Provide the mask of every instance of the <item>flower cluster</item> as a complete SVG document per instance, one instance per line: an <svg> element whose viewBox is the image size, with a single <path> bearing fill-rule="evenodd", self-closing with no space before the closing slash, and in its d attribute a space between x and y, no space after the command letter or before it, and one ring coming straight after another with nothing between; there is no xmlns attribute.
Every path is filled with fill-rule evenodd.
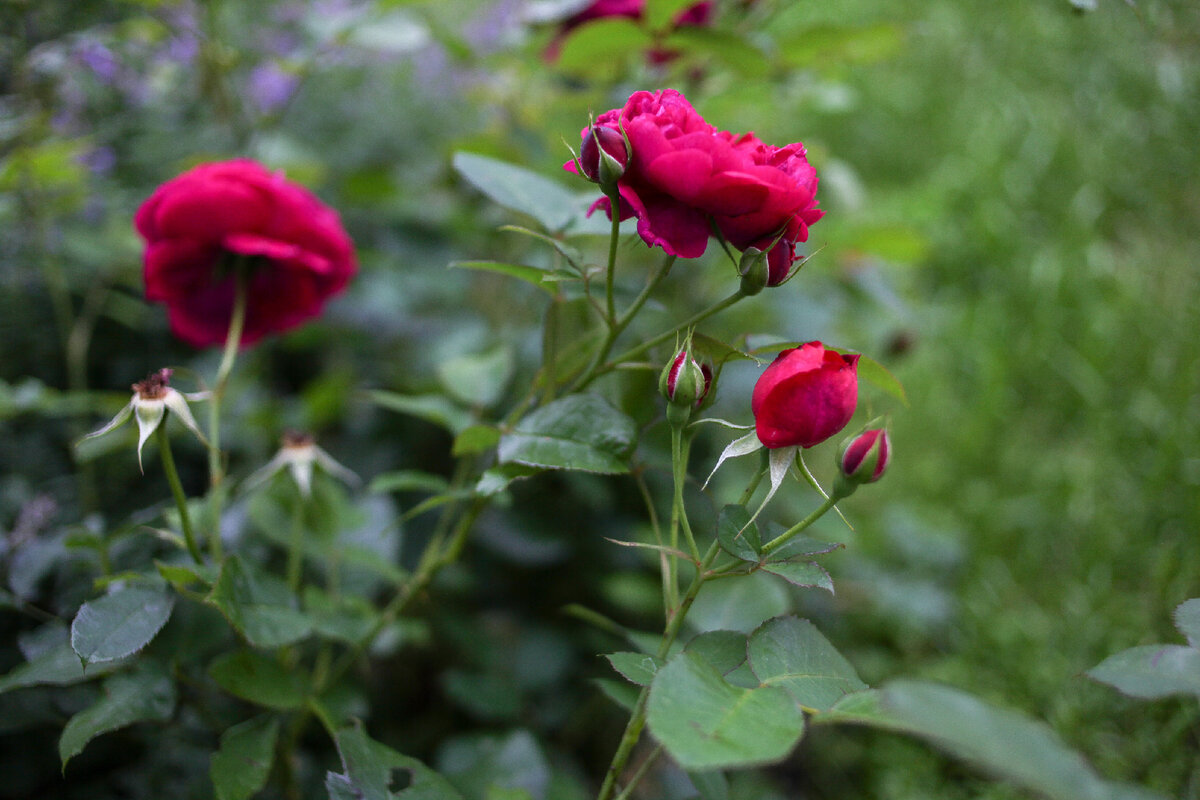
<svg viewBox="0 0 1200 800"><path fill-rule="evenodd" d="M137 211L134 225L146 242L144 273L147 299L166 303L172 331L183 340L200 347L223 344L230 326L239 269L247 283L247 305L242 344L250 345L265 335L290 329L319 314L327 298L343 289L357 269L353 247L336 214L305 189L247 159L200 165L160 186Z"/></svg>
<svg viewBox="0 0 1200 800"><path fill-rule="evenodd" d="M647 244L661 246L666 253L691 259L704 253L713 228L735 248L767 250L768 286L783 282L792 269L796 244L807 240L809 227L823 216L816 199L818 179L801 142L780 147L765 144L752 133L736 134L719 130L705 121L678 91L668 89L657 92L640 91L633 94L622 108L610 110L581 132L584 141L595 139L606 152L616 155L605 145L615 137L599 130L617 131L628 144L624 171L617 182L618 214L621 220L636 216L640 236ZM613 214L611 197L600 198L592 207ZM564 168L579 171L574 160Z"/></svg>

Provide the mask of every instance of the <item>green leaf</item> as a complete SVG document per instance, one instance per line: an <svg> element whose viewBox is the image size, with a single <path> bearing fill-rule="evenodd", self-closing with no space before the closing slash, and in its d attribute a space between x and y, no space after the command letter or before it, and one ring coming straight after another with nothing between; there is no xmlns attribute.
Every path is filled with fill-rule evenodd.
<svg viewBox="0 0 1200 800"><path fill-rule="evenodd" d="M476 494L485 497L497 494L505 490L513 481L530 477L544 471L540 468L514 463L500 464L485 471L481 476L475 487Z"/></svg>
<svg viewBox="0 0 1200 800"><path fill-rule="evenodd" d="M65 686L96 679L124 666L126 662L116 661L90 666L86 669L69 643L67 630L54 622L34 632L41 638L54 641L31 658L29 662L15 667L0 679L0 693L40 685Z"/></svg>
<svg viewBox="0 0 1200 800"><path fill-rule="evenodd" d="M461 176L493 201L506 208L532 216L549 231L561 231L577 216L580 205L579 195L557 182L517 165L473 153L459 152L452 157L452 165Z"/></svg>
<svg viewBox="0 0 1200 800"><path fill-rule="evenodd" d="M293 643L307 637L312 632L312 621L292 606L293 599L285 584L274 575L253 571L247 567L238 555L234 554L225 559L217 582L206 601L218 609L235 629L251 644L257 647L270 648Z"/></svg>
<svg viewBox="0 0 1200 800"><path fill-rule="evenodd" d="M1195 598L1186 601L1178 606L1174 612L1174 620L1177 628L1186 638L1192 647L1200 649L1200 598Z"/></svg>
<svg viewBox="0 0 1200 800"><path fill-rule="evenodd" d="M748 670L747 659L747 635L741 632L724 630L715 630L699 634L689 641L683 651L692 653L717 670L732 684L746 688L754 688L760 686L760 681Z"/></svg>
<svg viewBox="0 0 1200 800"><path fill-rule="evenodd" d="M559 55L557 66L566 71L577 73L594 73L607 65L618 65L633 57L640 57L653 43L650 33L629 19L608 18L594 21L576 28L568 36Z"/></svg>
<svg viewBox="0 0 1200 800"><path fill-rule="evenodd" d="M770 69L770 63L762 51L745 38L733 32L714 28L688 26L675 29L663 42L663 48L670 51L677 50L689 56L706 56L746 78L758 78L766 75Z"/></svg>
<svg viewBox="0 0 1200 800"><path fill-rule="evenodd" d="M649 685L653 680L656 673L663 665L663 661L652 656L645 654L624 651L608 654L604 656L615 670L632 683L641 686Z"/></svg>
<svg viewBox="0 0 1200 800"><path fill-rule="evenodd" d="M1081 757L1065 745L1049 727L1014 711L993 707L970 695L952 688L919 681L897 681L883 688L878 699L880 709L887 716L882 727L906 732L926 739L952 754L1029 790L1057 800L1114 800L1124 798L1147 800L1161 796L1143 789L1104 782Z"/></svg>
<svg viewBox="0 0 1200 800"><path fill-rule="evenodd" d="M98 663L123 658L138 652L150 642L166 623L174 607L175 597L159 588L134 585L81 605L71 627L71 646L84 663Z"/></svg>
<svg viewBox="0 0 1200 800"><path fill-rule="evenodd" d="M875 360L859 353L859 360L857 366L857 373L860 378L865 380L898 400L908 407L909 403L903 384L889 371Z"/></svg>
<svg viewBox="0 0 1200 800"><path fill-rule="evenodd" d="M444 778L418 760L400 754L368 737L360 724L339 731L334 737L344 770L343 774L327 773L326 787L330 790L331 800L339 800L344 797L359 800L462 800L462 795ZM411 775L408 787L398 792L392 792L393 770L404 770Z"/></svg>
<svg viewBox="0 0 1200 800"><path fill-rule="evenodd" d="M355 645L364 639L378 621L379 616L374 607L367 599L352 595L335 597L314 586L307 586L304 591L304 607L306 613L313 623L314 631L321 636Z"/></svg>
<svg viewBox="0 0 1200 800"><path fill-rule="evenodd" d="M244 649L226 653L219 656L209 665L208 674L220 687L233 695L268 708L289 710L301 707L305 699L305 686L303 677L294 670L285 668L276 660L252 650Z"/></svg>
<svg viewBox="0 0 1200 800"><path fill-rule="evenodd" d="M368 391L369 398L378 405L389 410L418 417L457 434L472 424L473 418L469 412L440 394L408 395L379 390Z"/></svg>
<svg viewBox="0 0 1200 800"><path fill-rule="evenodd" d="M790 591L777 579L759 572L748 576L708 582L702 587L688 616L688 622L700 631L726 630L750 633L768 620L789 612L793 607L793 599Z"/></svg>
<svg viewBox="0 0 1200 800"><path fill-rule="evenodd" d="M482 453L494 447L498 444L501 434L495 426L481 424L469 427L457 436L453 442L451 454L456 457Z"/></svg>
<svg viewBox="0 0 1200 800"><path fill-rule="evenodd" d="M513 372L514 361L511 349L505 345L498 345L483 353L459 355L439 362L436 369L439 380L451 397L466 405L474 407L488 407L500 400Z"/></svg>
<svg viewBox="0 0 1200 800"><path fill-rule="evenodd" d="M747 689L731 685L713 668L693 653L684 652L658 671L651 688L647 720L653 734L685 770L701 770L747 766L778 761L787 756L799 740L804 730L803 712L784 690L774 687Z"/></svg>
<svg viewBox="0 0 1200 800"><path fill-rule="evenodd" d="M67 723L59 739L59 754L63 767L95 737L141 721L165 721L172 715L176 700L175 686L169 675L157 668L144 668L136 671L119 673L106 678L102 686L103 695L94 705L74 715Z"/></svg>
<svg viewBox="0 0 1200 800"><path fill-rule="evenodd" d="M790 583L799 587L824 589L832 594L834 593L834 585L831 577L827 571L815 562L789 561L785 562L773 562L763 566L762 571L780 576Z"/></svg>
<svg viewBox="0 0 1200 800"><path fill-rule="evenodd" d="M646 0L642 18L646 26L651 30L657 30L671 25L682 10L694 4L695 0Z"/></svg>
<svg viewBox="0 0 1200 800"><path fill-rule="evenodd" d="M731 800L729 783L724 773L720 771L710 771L698 772L694 771L688 773L688 778L699 793L700 800Z"/></svg>
<svg viewBox="0 0 1200 800"><path fill-rule="evenodd" d="M766 561L771 562L785 561L825 554L845 547L845 544L820 541L802 534L793 537L784 544L770 554ZM780 535L785 531L785 527L771 522L768 526L768 540Z"/></svg>
<svg viewBox="0 0 1200 800"><path fill-rule="evenodd" d="M904 42L904 31L898 26L888 22L856 27L848 25L822 25L809 27L796 39L779 43L779 51L787 65L803 67L825 63L836 64L843 67L853 63L869 63L889 58L902 50Z"/></svg>
<svg viewBox="0 0 1200 800"><path fill-rule="evenodd" d="M441 476L417 470L401 470L379 474L371 481L368 487L368 493L383 493L399 491L441 492L448 488L448 481Z"/></svg>
<svg viewBox="0 0 1200 800"><path fill-rule="evenodd" d="M751 563L758 563L760 556L761 541L758 527L751 520L751 516L744 506L731 504L725 506L720 513L717 526L717 537L721 547L732 556Z"/></svg>
<svg viewBox="0 0 1200 800"><path fill-rule="evenodd" d="M565 397L535 411L516 424L514 431L501 437L498 451L499 461L553 469L567 469L610 474L628 472L627 458L635 443L636 427L634 421L597 395L584 394Z"/></svg>
<svg viewBox="0 0 1200 800"><path fill-rule="evenodd" d="M1146 699L1155 699L1178 694L1191 694L1200 696L1200 650L1182 645L1147 645L1129 649L1111 656L1086 673L1091 678L1112 686L1125 694Z"/></svg>
<svg viewBox="0 0 1200 800"><path fill-rule="evenodd" d="M506 275L528 283L551 295L555 292L553 284L544 280L549 273L545 270L537 267L521 264L491 261L480 261L462 261L452 262L449 266L453 268L459 268L491 272Z"/></svg>
<svg viewBox="0 0 1200 800"><path fill-rule="evenodd" d="M783 617L766 622L749 637L748 651L751 668L762 684L783 687L798 704L806 708L820 711L827 710L846 694L867 688L850 664L809 621L793 617Z"/></svg>
<svg viewBox="0 0 1200 800"><path fill-rule="evenodd" d="M155 565L160 575L169 583L178 589L183 589L200 585L206 589L210 588L218 573L212 565L182 564L167 563L155 560Z"/></svg>
<svg viewBox="0 0 1200 800"><path fill-rule="evenodd" d="M214 787L216 800L248 800L266 785L269 774L279 727L279 718L272 714L264 714L228 728L221 736L219 750L213 754L210 764L210 776Z"/></svg>

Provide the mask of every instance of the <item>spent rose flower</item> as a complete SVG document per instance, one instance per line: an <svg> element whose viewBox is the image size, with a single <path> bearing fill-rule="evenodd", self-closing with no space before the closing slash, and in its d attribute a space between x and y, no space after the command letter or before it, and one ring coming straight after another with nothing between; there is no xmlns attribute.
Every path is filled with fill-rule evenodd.
<svg viewBox="0 0 1200 800"><path fill-rule="evenodd" d="M246 270L247 306L241 344L250 345L268 334L288 330L319 314L326 300L344 288L357 269L353 246L336 213L303 188L247 159L202 164L160 186L139 208L134 219L136 229L145 240L144 273L147 300L166 303L172 332L196 347L223 345L231 322L238 268Z"/></svg>
<svg viewBox="0 0 1200 800"><path fill-rule="evenodd" d="M843 355L825 348L821 342L810 342L800 347L782 351L760 377L754 388L751 406L758 438L766 448L812 447L836 434L847 425L854 413L857 401L857 355Z"/></svg>
<svg viewBox="0 0 1200 800"><path fill-rule="evenodd" d="M208 399L207 393L202 392L185 395L168 385L174 370L164 368L150 374L147 378L132 385L133 397L109 422L99 429L84 436L83 441L103 436L120 427L131 417L135 418L139 432L136 450L140 469L142 466L142 450L147 440L160 426L170 410L207 448L208 443L198 426L187 404L188 400Z"/></svg>
<svg viewBox="0 0 1200 800"><path fill-rule="evenodd" d="M818 179L800 142L778 147L766 144L751 133L736 135L709 125L679 92L669 89L656 92L634 92L623 108L610 110L598 118L595 125L621 131L629 144L628 164L618 183L620 220L637 217L639 234L648 245L662 247L666 253L690 259L703 255L714 224L724 238L738 249L753 247L770 252L768 286L782 282L793 265L795 243L808 240L808 227L823 217L816 200ZM611 200L604 196L591 207L612 215ZM590 127L580 132L584 138L596 135ZM563 166L570 171L578 171L574 160Z"/></svg>

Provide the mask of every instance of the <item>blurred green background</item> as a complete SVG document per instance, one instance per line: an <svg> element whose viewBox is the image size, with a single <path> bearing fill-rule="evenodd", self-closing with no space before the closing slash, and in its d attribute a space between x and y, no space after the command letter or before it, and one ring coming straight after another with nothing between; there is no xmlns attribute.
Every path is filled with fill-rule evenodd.
<svg viewBox="0 0 1200 800"><path fill-rule="evenodd" d="M1133 645L1177 640L1169 612L1200 589L1200 5L1185 0L720 2L712 31L673 38L674 59L648 63L642 38L619 30L567 40L557 61L545 58L556 5L514 2L2 2L0 11L0 519L8 534L0 552L9 591L67 615L91 590L72 581L79 565L39 561L36 543L129 518L166 495L157 477L141 478L125 444L75 456L70 442L127 401L126 385L166 363L212 373L217 358L171 340L162 309L142 302L132 212L154 187L197 161L246 155L285 171L339 210L359 249L362 274L319 322L247 352L238 370L232 468L244 475L269 458L284 427L314 429L327 449L366 478L391 469L450 470L449 437L433 425L372 408L362 389L436 390L439 362L502 342L518 353L517 387L536 362L542 305L530 288L446 266L457 259L543 259L542 251L496 226L522 221L478 195L449 166L458 149L501 157L556 178L589 114L620 105L632 90L679 87L710 123L779 144L803 139L820 174L824 218L811 232L815 256L797 279L724 317L711 334L773 333L861 350L886 365L906 386L907 409L868 389L863 405L891 413L896 457L885 480L842 505L855 530L825 522L822 533L849 546L825 560L839 593L713 599L706 614L733 625L793 607L814 620L871 684L899 675L935 678L1044 719L1104 774L1184 798L1200 798L1200 715L1195 700L1133 701L1081 675L1109 654ZM617 648L559 610L579 601L635 627L656 627L656 581L646 562L602 541L645 524L632 484L552 476L515 489L513 504L487 518L464 566L446 575L408 644L381 664L369 693L375 736L470 782L504 748L545 764L550 798L579 797L580 774L598 774L619 734L622 716L586 680L609 675L595 653ZM1023 796L906 739L840 727L819 730L766 779L742 777L738 798L995 798ZM43 738L10 740L0 775L22 775L2 797L56 784L52 725ZM713 248L699 264L676 269L668 285L681 308L715 299L731 290L728 270ZM167 778L124 786L105 765L121 757L109 750L67 770L78 796L142 796ZM713 415L746 422L753 368L727 369ZM725 441L716 433L696 444L693 472L706 475ZM186 480L203 485L200 447L179 449ZM621 249L631 283L650 256L632 242ZM797 491L774 510L781 518L805 513L813 498ZM384 515L416 504L421 495L374 496ZM146 771L194 770L158 755L137 762ZM15 614L2 615L6 639L24 628ZM643 796L683 797L669 782ZM749 465L732 468L727 487L743 481ZM415 543L427 531L418 518L406 533Z"/></svg>

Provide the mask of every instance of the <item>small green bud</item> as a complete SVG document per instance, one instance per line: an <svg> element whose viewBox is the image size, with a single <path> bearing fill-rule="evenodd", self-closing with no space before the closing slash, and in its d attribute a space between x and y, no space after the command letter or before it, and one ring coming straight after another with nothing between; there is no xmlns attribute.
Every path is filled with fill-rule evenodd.
<svg viewBox="0 0 1200 800"><path fill-rule="evenodd" d="M741 276L741 291L743 295L750 296L758 294L769 284L769 266L765 252L754 247L749 247L743 253L739 262L738 269Z"/></svg>

